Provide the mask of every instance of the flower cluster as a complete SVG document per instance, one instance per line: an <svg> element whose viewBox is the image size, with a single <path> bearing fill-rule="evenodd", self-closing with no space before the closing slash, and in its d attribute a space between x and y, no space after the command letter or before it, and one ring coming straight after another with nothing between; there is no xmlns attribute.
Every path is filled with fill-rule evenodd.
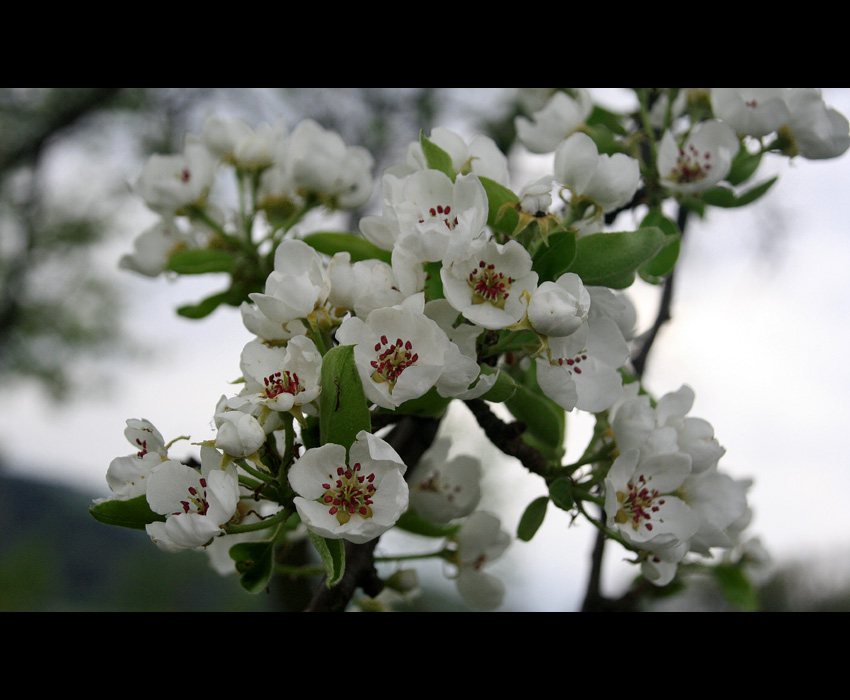
<svg viewBox="0 0 850 700"><path fill-rule="evenodd" d="M134 186L159 221L140 235L122 266L145 275L227 273L230 287L179 313L200 319L225 303L239 308L244 326L253 336L241 352L239 386L210 409L216 435L200 444L200 469L172 460L161 436L148 421L128 421L126 434L136 454L114 460L106 477L117 503L145 501L151 513L146 531L166 551L205 548L215 553L218 570L237 570L252 591L271 580L274 544L307 530L332 580L342 573L340 540L365 545L398 526L446 543L434 556L450 563L460 594L477 608L494 609L504 601L504 585L484 570L511 542L498 517L480 509L482 465L475 457L454 454L446 437L434 439L433 422L445 420L452 401L467 402L489 439L547 484L548 501L579 518L587 501L605 506L605 532L636 554L646 579L665 586L690 559L733 547L748 516L747 485L718 470L723 450L708 422L689 416L695 396L687 386L653 403L629 358L646 340L637 333L637 315L626 291L638 277L659 285L674 271L685 216L715 203L738 207L765 194L770 184L743 190L766 153L813 158L836 157L850 146L848 120L826 106L817 88L634 88L639 107L628 115L599 114L588 88L525 89L518 95L527 112L514 121L519 142L530 152L551 157L551 170L512 184L508 158L489 136L465 137L441 126L406 147L404 160L383 172L380 211L361 218L357 232L307 232L305 216L361 208L373 193L373 156L308 119L295 127L209 118L177 155L151 157ZM593 413L599 428L581 461L564 464L566 413ZM519 527L520 540L534 537L543 515L534 503ZM500 402L516 422L503 425L487 405ZM219 550L230 547L234 566L221 565ZM683 211L678 221L668 215L671 202ZM635 224L622 230L625 210ZM221 186L228 175L236 187Z"/></svg>
<svg viewBox="0 0 850 700"><path fill-rule="evenodd" d="M628 544L640 552L644 576L658 585L666 585L674 578L678 565L689 552L709 557L712 548L731 548L735 543L737 524L747 517L747 484L735 480L718 470L718 462L725 452L716 439L711 425L704 420L689 415L695 397L690 387L684 386L677 392L666 395L653 408L647 395L625 398L611 411L613 432L620 455L613 464L605 482L605 507L609 527L618 531Z"/></svg>

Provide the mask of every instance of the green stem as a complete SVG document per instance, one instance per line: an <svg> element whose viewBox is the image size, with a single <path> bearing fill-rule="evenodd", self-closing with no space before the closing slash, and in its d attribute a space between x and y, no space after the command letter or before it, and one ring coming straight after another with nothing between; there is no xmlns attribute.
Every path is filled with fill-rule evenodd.
<svg viewBox="0 0 850 700"><path fill-rule="evenodd" d="M453 553L449 550L444 549L438 552L424 554L404 555L385 557L375 557L375 562L380 562L385 563L411 561L432 559L437 558L441 558L450 561Z"/></svg>
<svg viewBox="0 0 850 700"><path fill-rule="evenodd" d="M265 520L255 523L243 525L232 525L225 528L226 534L244 534L262 531L270 528L283 525L288 520L292 513L285 508L275 515Z"/></svg>

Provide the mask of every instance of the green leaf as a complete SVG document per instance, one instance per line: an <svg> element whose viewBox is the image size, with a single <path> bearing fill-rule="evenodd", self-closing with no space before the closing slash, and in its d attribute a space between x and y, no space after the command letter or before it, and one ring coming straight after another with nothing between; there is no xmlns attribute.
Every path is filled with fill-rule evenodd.
<svg viewBox="0 0 850 700"><path fill-rule="evenodd" d="M348 451L361 431L371 432L371 418L361 381L354 359L354 346L340 346L331 350L324 356L321 380L322 384L320 422L320 432L322 445L332 443L342 445Z"/></svg>
<svg viewBox="0 0 850 700"><path fill-rule="evenodd" d="M563 446L566 434L566 421L565 412L559 405L543 394L536 380L536 363L532 362L530 370L526 375L523 384L518 384L514 395L504 404L515 418L526 425L528 433L536 438L550 449L561 450Z"/></svg>
<svg viewBox="0 0 850 700"><path fill-rule="evenodd" d="M190 275L213 273L232 273L235 268L236 260L232 253L224 250L214 248L212 249L192 249L180 251L172 255L168 261L168 269L179 274Z"/></svg>
<svg viewBox="0 0 850 700"><path fill-rule="evenodd" d="M127 501L110 500L90 507L90 513L98 521L104 524L138 530L145 530L146 525L155 522L162 522L166 520L165 516L154 513L149 507L146 497L143 495Z"/></svg>
<svg viewBox="0 0 850 700"><path fill-rule="evenodd" d="M666 236L659 227L648 227L626 232L592 234L579 238L577 245L577 256L569 271L579 275L586 286L604 286L614 289L624 289L630 286L635 280L637 270L646 262L654 257L666 242Z"/></svg>
<svg viewBox="0 0 850 700"><path fill-rule="evenodd" d="M453 537L460 531L460 525L443 525L430 522L411 509L409 509L400 518L394 526L409 533L431 538L442 539Z"/></svg>
<svg viewBox="0 0 850 700"><path fill-rule="evenodd" d="M319 556L326 571L327 583L327 587L331 588L338 584L343 578L345 571L345 553L343 540L338 540L326 539L319 536L312 532L309 532L310 539Z"/></svg>
<svg viewBox="0 0 850 700"><path fill-rule="evenodd" d="M760 606L758 594L740 565L722 564L712 569L714 576L724 595L731 604L747 612L757 612Z"/></svg>
<svg viewBox="0 0 850 700"><path fill-rule="evenodd" d="M516 210L506 205L519 203L519 197L509 189L492 179L484 177L479 177L487 195L489 203L488 225L498 231L505 234L510 235L515 231L519 220Z"/></svg>
<svg viewBox="0 0 850 700"><path fill-rule="evenodd" d="M549 503L550 498L545 496L537 499L528 506L519 523L517 536L521 541L530 542L543 524Z"/></svg>
<svg viewBox="0 0 850 700"><path fill-rule="evenodd" d="M425 280L425 293L427 302L446 298L444 295L443 284L441 274L442 264L438 262L425 263L426 282Z"/></svg>
<svg viewBox="0 0 850 700"><path fill-rule="evenodd" d="M409 415L413 415L432 418L441 418L445 413L452 399L440 396L435 387L421 397L405 402L393 411L386 411L396 414ZM385 413L385 408L380 410Z"/></svg>
<svg viewBox="0 0 850 700"><path fill-rule="evenodd" d="M574 231L560 231L549 235L548 240L548 246L541 247L535 254L533 260L533 271L538 273L540 283L548 281L554 282L570 269L575 261L577 253L577 239Z"/></svg>
<svg viewBox="0 0 850 700"><path fill-rule="evenodd" d="M216 294L194 305L189 305L183 306L177 309L177 314L183 317L195 320L205 318L215 311L221 304L227 303L231 293L228 291Z"/></svg>
<svg viewBox="0 0 850 700"><path fill-rule="evenodd" d="M517 384L507 372L499 371L497 379L493 387L484 394L480 399L493 403L504 403L513 397L517 390ZM498 372L485 364L481 368L481 375L492 375Z"/></svg>
<svg viewBox="0 0 850 700"><path fill-rule="evenodd" d="M568 512L572 510L575 504L572 487L572 483L569 479L564 478L554 481L549 488L550 497L553 503L560 509Z"/></svg>
<svg viewBox="0 0 850 700"><path fill-rule="evenodd" d="M236 564L236 569L240 576L240 583L247 592L256 595L266 590L272 577L273 569L273 558L274 546L273 542L251 542L234 545L230 550L230 557Z"/></svg>
<svg viewBox="0 0 850 700"><path fill-rule="evenodd" d="M391 263L391 253L376 246L361 236L343 232L317 232L305 236L302 240L320 253L330 256L343 252L348 252L352 263L372 259L376 259L389 264Z"/></svg>
<svg viewBox="0 0 850 700"><path fill-rule="evenodd" d="M428 168L440 171L444 173L454 182L457 178L457 174L449 154L426 137L423 130L420 134L420 141Z"/></svg>
<svg viewBox="0 0 850 700"><path fill-rule="evenodd" d="M766 194L778 180L778 176L771 179L739 194L732 189L726 186L719 186L702 193L702 198L705 203L709 205L721 208L736 208L746 206L756 201Z"/></svg>
<svg viewBox="0 0 850 700"><path fill-rule="evenodd" d="M748 180L754 175L761 163L763 154L760 152L751 154L744 145L739 152L733 161L730 172L726 179L732 186L739 186Z"/></svg>
<svg viewBox="0 0 850 700"><path fill-rule="evenodd" d="M662 211L655 209L641 222L641 228L655 226L661 229L666 235L666 243L652 259L641 266L639 273L642 279L652 284L660 284L672 272L679 258L681 247L681 237L678 224L664 215Z"/></svg>

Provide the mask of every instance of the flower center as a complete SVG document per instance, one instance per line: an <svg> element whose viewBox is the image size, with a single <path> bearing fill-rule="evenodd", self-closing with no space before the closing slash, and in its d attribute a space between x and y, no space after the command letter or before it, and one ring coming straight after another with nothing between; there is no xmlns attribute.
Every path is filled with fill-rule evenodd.
<svg viewBox="0 0 850 700"><path fill-rule="evenodd" d="M183 169L179 175L179 180L184 184L188 184L191 179L191 173L189 169Z"/></svg>
<svg viewBox="0 0 850 700"><path fill-rule="evenodd" d="M701 181L707 177L712 167L709 162L711 158L711 152L706 152L701 154L695 146L690 145L687 150L680 149L676 165L670 175L669 179L675 182L682 184Z"/></svg>
<svg viewBox="0 0 850 700"><path fill-rule="evenodd" d="M206 491L207 483L205 479L201 478L199 483L202 490L200 493L195 487L189 487L188 492L188 499L180 502L183 508L183 513L188 513L192 512L205 516L209 508ZM179 512L173 515L179 515Z"/></svg>
<svg viewBox="0 0 850 700"><path fill-rule="evenodd" d="M137 453L137 457L140 459L144 458L148 453L147 446L147 442L140 439L136 439L137 445L142 449Z"/></svg>
<svg viewBox="0 0 850 700"><path fill-rule="evenodd" d="M451 206L438 205L429 209L427 216L431 219L435 219L442 220L449 230L454 230L458 225L458 219L451 216L452 210ZM424 216L418 221L421 224L426 222L426 218Z"/></svg>
<svg viewBox="0 0 850 700"><path fill-rule="evenodd" d="M441 495L451 503L454 503L455 499L462 491L460 484L453 486L449 483L444 482L439 471L435 470L430 474L428 478L418 484L415 488L420 491L432 493Z"/></svg>
<svg viewBox="0 0 850 700"><path fill-rule="evenodd" d="M615 519L618 524L625 524L631 522L633 530L637 531L643 523L650 533L653 529L651 521L653 515L659 512L661 507L667 502L662 498L657 490L650 490L647 485L647 480L642 474L637 481L637 485L629 482L626 493L618 492L617 499L620 507Z"/></svg>
<svg viewBox="0 0 850 700"><path fill-rule="evenodd" d="M374 485L375 475L371 474L365 475L361 474L361 464L357 463L350 469L338 468L336 479L329 473L329 482L322 485L327 493L320 501L329 507L329 514L336 517L340 525L344 525L355 515L359 515L364 518L372 518L372 512L371 507L376 490Z"/></svg>
<svg viewBox="0 0 850 700"><path fill-rule="evenodd" d="M558 358L556 362L561 367L566 367L570 373L582 374L582 368L580 367L581 363L588 360L587 350L572 358Z"/></svg>
<svg viewBox="0 0 850 700"><path fill-rule="evenodd" d="M269 399L273 399L285 393L295 396L305 390L300 384L297 374L285 371L283 372L278 372L264 379L265 387L265 394Z"/></svg>
<svg viewBox="0 0 850 700"><path fill-rule="evenodd" d="M512 277L507 277L501 272L497 271L494 264L488 264L484 261L480 261L479 266L468 275L468 283L473 291L473 304L489 303L498 308L504 309L506 301L510 295L509 291L514 281Z"/></svg>
<svg viewBox="0 0 850 700"><path fill-rule="evenodd" d="M384 382L390 383L390 392L406 368L416 364L419 359L419 355L413 351L412 343L398 338L395 343L389 343L387 336L382 336L380 343L376 344L375 351L378 355L377 359L371 362L371 366L375 370L372 376L373 380L379 383Z"/></svg>

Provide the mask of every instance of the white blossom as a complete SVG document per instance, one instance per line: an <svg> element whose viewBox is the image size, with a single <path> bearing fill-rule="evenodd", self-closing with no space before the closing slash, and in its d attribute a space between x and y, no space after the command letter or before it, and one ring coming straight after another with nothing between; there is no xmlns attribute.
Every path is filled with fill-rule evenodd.
<svg viewBox="0 0 850 700"><path fill-rule="evenodd" d="M374 310L365 320L355 317L347 319L337 331L336 336L341 345L354 345L355 361L368 399L383 408L394 409L407 401L421 397L434 386L444 396L452 396L465 391L478 375L480 370L476 362L462 354L435 322L424 315L424 296L416 295L399 306Z"/></svg>
<svg viewBox="0 0 850 700"><path fill-rule="evenodd" d="M441 272L445 297L455 309L471 322L487 329L498 330L517 324L526 316L527 298L537 286L538 275L532 269L532 260L525 248L515 240L503 245L480 239L473 242L468 251L454 257L446 257Z"/></svg>
<svg viewBox="0 0 850 700"><path fill-rule="evenodd" d="M683 139L674 135L670 130L665 133L659 148L658 167L662 182L672 191L684 193L701 192L715 186L729 174L733 160L739 151L740 145L737 135L729 125L716 120L710 120L699 124Z"/></svg>
<svg viewBox="0 0 850 700"><path fill-rule="evenodd" d="M146 495L149 506L154 512L167 517L165 522L155 522L145 526L148 534L159 548L172 553L201 548L223 532L222 527L234 516L239 498L239 484L235 466L231 465L225 470L221 470L222 458L218 452L206 446L201 452L202 466L200 471L173 460L165 462L152 472Z"/></svg>
<svg viewBox="0 0 850 700"><path fill-rule="evenodd" d="M378 537L392 527L408 506L409 493L407 484L403 477L407 467L392 447L381 439L362 430L358 435L347 460L345 447L331 443L308 450L293 466L289 474L289 483L299 496L295 498L295 506L304 525L314 533L329 539L345 539L357 544L362 544Z"/></svg>
<svg viewBox="0 0 850 700"><path fill-rule="evenodd" d="M543 154L555 151L556 147L586 121L593 109L593 102L590 93L585 88L576 88L576 99L560 91L555 93L541 110L534 113L530 120L524 117L516 117L515 124L519 139L531 153Z"/></svg>

